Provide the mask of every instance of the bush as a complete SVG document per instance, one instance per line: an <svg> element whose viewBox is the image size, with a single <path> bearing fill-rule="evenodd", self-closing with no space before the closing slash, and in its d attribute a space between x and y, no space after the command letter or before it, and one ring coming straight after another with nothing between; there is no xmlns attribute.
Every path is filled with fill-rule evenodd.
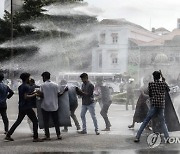
<svg viewBox="0 0 180 154"><path fill-rule="evenodd" d="M112 95L112 99L113 103L120 104L125 104L126 100L126 93L120 93Z"/></svg>

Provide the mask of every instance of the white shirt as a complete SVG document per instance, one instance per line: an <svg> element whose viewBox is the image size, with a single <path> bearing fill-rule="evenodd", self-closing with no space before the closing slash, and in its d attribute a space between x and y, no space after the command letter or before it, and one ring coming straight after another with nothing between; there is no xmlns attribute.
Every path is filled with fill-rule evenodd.
<svg viewBox="0 0 180 154"><path fill-rule="evenodd" d="M45 110L46 111L57 111L58 109L58 85L55 83L48 80L49 81L45 81L40 87L40 91L43 93L43 97L44 96L42 101L41 108Z"/></svg>

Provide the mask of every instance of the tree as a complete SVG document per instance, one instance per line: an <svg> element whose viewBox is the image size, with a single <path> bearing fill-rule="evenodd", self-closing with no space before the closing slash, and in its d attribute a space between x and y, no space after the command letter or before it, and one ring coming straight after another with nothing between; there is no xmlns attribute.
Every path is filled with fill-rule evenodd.
<svg viewBox="0 0 180 154"><path fill-rule="evenodd" d="M30 63L35 70L37 68L33 67L34 63L37 66L37 63L41 63L39 64L37 69L40 71L44 68L49 69L52 67L58 70L60 66L66 70L85 70L90 69L91 65L91 53L92 47L96 46L97 43L96 40L89 35L93 31L92 29L93 25L96 25L97 21L96 17L85 15L87 14L75 14L51 15L43 14L43 7L52 3L57 2L56 5L62 7L62 12L66 7L70 7L73 11L77 7L82 6L86 6L86 3L81 3L82 0L25 0L22 10L14 14L14 38L22 38L22 42L39 42L34 46L38 46L35 49L39 50L40 52L48 50L48 55L46 54L44 55L38 52L34 58L31 54L33 61L33 65L30 57L28 57L24 56L24 60L22 56L20 61L16 61L25 67L29 67L28 59ZM10 23L10 16L7 12L4 18L5 22ZM26 61L25 65L23 61ZM36 27L38 24L38 28Z"/></svg>
<svg viewBox="0 0 180 154"><path fill-rule="evenodd" d="M31 26L21 24L31 19L34 19L38 17L42 17L47 16L42 13L43 11L47 11L45 10L43 10L42 7L56 2L67 3L67 2L71 3L77 1L84 1L82 0L24 0L24 3L22 7L22 10L14 12L13 19L13 30L14 38L21 36L28 35L33 32L32 31L33 27ZM11 35L11 13L5 11L4 20L0 19L0 43L10 39Z"/></svg>
<svg viewBox="0 0 180 154"><path fill-rule="evenodd" d="M32 30L34 27L27 25L23 25L22 23L29 20L33 18L33 19L35 18L44 15L40 12L44 11L40 8L43 8L41 7L50 3L55 2L55 0L24 0L24 4L23 5L22 10L14 12L13 13L13 38L16 38L22 36L28 35L33 33ZM6 41L11 39L11 33L12 29L11 28L11 12L10 14L7 10L6 12L5 10L4 19L0 19L0 43L2 43ZM7 49L7 51L3 48L4 49L0 49L0 59L3 60L3 57L7 57L10 56L9 51L9 49ZM14 52L15 54L18 52ZM5 50L6 52L4 52Z"/></svg>

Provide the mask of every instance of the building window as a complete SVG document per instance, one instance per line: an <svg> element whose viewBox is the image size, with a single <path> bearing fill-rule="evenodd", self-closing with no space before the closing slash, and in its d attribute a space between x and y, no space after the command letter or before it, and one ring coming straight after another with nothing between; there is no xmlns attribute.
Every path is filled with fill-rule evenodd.
<svg viewBox="0 0 180 154"><path fill-rule="evenodd" d="M118 59L116 58L112 58L112 64L117 64L118 63Z"/></svg>
<svg viewBox="0 0 180 154"><path fill-rule="evenodd" d="M113 65L119 64L118 63L118 54L116 53L112 53L111 56L111 60Z"/></svg>
<svg viewBox="0 0 180 154"><path fill-rule="evenodd" d="M101 44L105 44L105 33L101 33L100 36L100 42Z"/></svg>
<svg viewBox="0 0 180 154"><path fill-rule="evenodd" d="M175 56L175 61L179 63L180 61L180 54L176 53Z"/></svg>
<svg viewBox="0 0 180 154"><path fill-rule="evenodd" d="M170 54L169 59L170 62L174 62L174 56L175 58L174 54Z"/></svg>
<svg viewBox="0 0 180 154"><path fill-rule="evenodd" d="M112 40L113 44L118 43L118 33L112 33L111 37L112 35Z"/></svg>

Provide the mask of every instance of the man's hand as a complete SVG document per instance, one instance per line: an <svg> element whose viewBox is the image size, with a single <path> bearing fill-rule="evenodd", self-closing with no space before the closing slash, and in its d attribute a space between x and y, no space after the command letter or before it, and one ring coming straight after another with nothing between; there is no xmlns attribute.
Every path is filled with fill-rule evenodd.
<svg viewBox="0 0 180 154"><path fill-rule="evenodd" d="M36 91L36 96L42 97L43 99L43 93L39 90Z"/></svg>
<svg viewBox="0 0 180 154"><path fill-rule="evenodd" d="M165 81L165 78L163 77L162 76L162 81L166 82Z"/></svg>
<svg viewBox="0 0 180 154"><path fill-rule="evenodd" d="M75 87L76 91L78 91L80 89L77 87Z"/></svg>
<svg viewBox="0 0 180 154"><path fill-rule="evenodd" d="M83 94L82 90L77 87L75 88L76 90L77 95L82 95Z"/></svg>
<svg viewBox="0 0 180 154"><path fill-rule="evenodd" d="M37 95L40 95L41 93L38 89L36 92Z"/></svg>
<svg viewBox="0 0 180 154"><path fill-rule="evenodd" d="M65 87L64 92L68 91L68 87Z"/></svg>
<svg viewBox="0 0 180 154"><path fill-rule="evenodd" d="M160 74L162 78L162 82L163 80L165 83L165 79L162 74L161 70L159 70Z"/></svg>

